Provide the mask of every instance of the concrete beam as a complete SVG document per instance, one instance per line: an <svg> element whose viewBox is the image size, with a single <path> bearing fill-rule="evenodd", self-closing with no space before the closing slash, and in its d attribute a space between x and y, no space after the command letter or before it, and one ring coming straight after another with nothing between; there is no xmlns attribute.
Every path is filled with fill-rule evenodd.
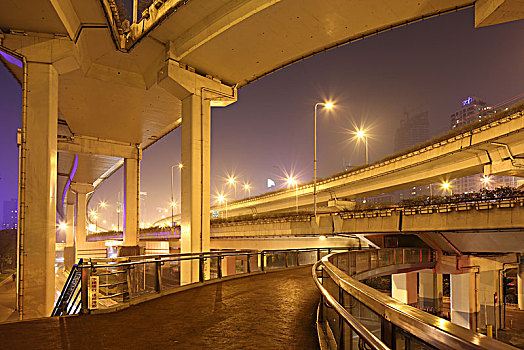
<svg viewBox="0 0 524 350"><path fill-rule="evenodd" d="M168 52L167 58L168 62L158 71L157 78L158 84L179 99L183 100L192 95L197 95L211 101L210 107L223 107L235 102L237 98L236 88L225 85L219 81L209 77L205 77L194 72L194 70L180 63L169 54L172 50L169 44L166 48Z"/></svg>
<svg viewBox="0 0 524 350"><path fill-rule="evenodd" d="M83 248L86 243L86 236L87 214L87 196L94 191L93 185L85 183L77 183L75 182L71 184L71 191L76 192L76 211L75 234L75 260L78 255L78 251Z"/></svg>
<svg viewBox="0 0 524 350"><path fill-rule="evenodd" d="M498 24L521 19L524 18L524 0L477 0L475 4L475 28Z"/></svg>
<svg viewBox="0 0 524 350"><path fill-rule="evenodd" d="M129 246L134 247L138 246L139 240L139 209L140 177L140 160L135 158L126 158L124 161L124 205L123 216L124 246Z"/></svg>
<svg viewBox="0 0 524 350"><path fill-rule="evenodd" d="M58 139L58 150L74 154L91 154L108 156L122 158L130 158L141 159L142 156L141 149L135 145L115 141L98 139L98 138L76 135L69 139Z"/></svg>
<svg viewBox="0 0 524 350"><path fill-rule="evenodd" d="M170 53L176 60L180 60L198 48L232 27L255 14L279 2L281 0L233 0L226 3L215 12L210 14L206 18L187 30L174 40L170 46Z"/></svg>
<svg viewBox="0 0 524 350"><path fill-rule="evenodd" d="M76 13L70 0L50 0L51 4L55 10L67 31L69 36L73 41L80 26L81 22Z"/></svg>

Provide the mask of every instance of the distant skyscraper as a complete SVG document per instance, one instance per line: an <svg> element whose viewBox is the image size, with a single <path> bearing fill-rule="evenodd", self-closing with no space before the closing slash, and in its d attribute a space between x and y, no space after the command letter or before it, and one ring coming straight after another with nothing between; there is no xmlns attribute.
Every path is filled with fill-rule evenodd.
<svg viewBox="0 0 524 350"><path fill-rule="evenodd" d="M479 98L474 96L470 96L460 101L460 108L450 116L451 129L453 129L476 122L487 116L492 114L491 110L484 101ZM452 183L453 189L453 193L466 193L479 191L484 186L480 179L484 176L481 174L455 179ZM518 178L511 176L493 176L491 182L488 186L489 188L509 186L512 187L516 187Z"/></svg>
<svg viewBox="0 0 524 350"><path fill-rule="evenodd" d="M400 121L400 126L397 128L395 136L395 144L394 151L397 152L404 150L410 147L424 142L429 139L429 127L428 112L422 112L411 117L406 112L405 118Z"/></svg>
<svg viewBox="0 0 524 350"><path fill-rule="evenodd" d="M12 200L4 201L3 204L3 218L1 228L3 229L12 228L16 228L17 226L17 208L18 202L17 204L17 199L10 199Z"/></svg>
<svg viewBox="0 0 524 350"><path fill-rule="evenodd" d="M461 100L461 106L456 112L452 114L450 119L451 123L451 129L455 129L455 128L475 122L481 119L484 114L483 112L486 107L486 102L475 96L471 96Z"/></svg>

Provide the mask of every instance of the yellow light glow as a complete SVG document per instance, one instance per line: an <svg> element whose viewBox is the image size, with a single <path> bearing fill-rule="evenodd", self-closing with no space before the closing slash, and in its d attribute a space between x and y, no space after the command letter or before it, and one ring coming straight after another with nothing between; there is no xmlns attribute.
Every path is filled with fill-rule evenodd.
<svg viewBox="0 0 524 350"><path fill-rule="evenodd" d="M173 201L171 202L170 203L171 208L172 207L176 207L176 203L177 202Z"/></svg>
<svg viewBox="0 0 524 350"><path fill-rule="evenodd" d="M116 211L118 213L122 212L121 211L120 208L117 208Z"/></svg>
<svg viewBox="0 0 524 350"><path fill-rule="evenodd" d="M449 189L450 187L450 183L448 181L444 181L442 184L442 188L445 189Z"/></svg>
<svg viewBox="0 0 524 350"><path fill-rule="evenodd" d="M96 216L96 211L92 210L90 212L90 216Z"/></svg>
<svg viewBox="0 0 524 350"><path fill-rule="evenodd" d="M330 109L334 106L332 102L328 102L324 104L325 108Z"/></svg>
<svg viewBox="0 0 524 350"><path fill-rule="evenodd" d="M178 164L179 169L181 169L185 166L181 163Z"/></svg>
<svg viewBox="0 0 524 350"><path fill-rule="evenodd" d="M98 215L95 213L96 214L92 215L92 219L97 220L98 219Z"/></svg>
<svg viewBox="0 0 524 350"><path fill-rule="evenodd" d="M67 228L67 224L65 222L61 222L60 224L59 222L58 228L61 230L66 230Z"/></svg>
<svg viewBox="0 0 524 350"><path fill-rule="evenodd" d="M366 135L365 131L361 129L359 130L357 130L356 134L357 138L361 139L365 137Z"/></svg>
<svg viewBox="0 0 524 350"><path fill-rule="evenodd" d="M94 224L89 224L88 226L88 230L92 232L94 232L96 229L96 225Z"/></svg>
<svg viewBox="0 0 524 350"><path fill-rule="evenodd" d="M101 202L100 203L100 207L105 208L107 205L107 203L103 201Z"/></svg>
<svg viewBox="0 0 524 350"><path fill-rule="evenodd" d="M484 176L479 180L482 182L486 184L488 184L491 180L492 179L488 176Z"/></svg>
<svg viewBox="0 0 524 350"><path fill-rule="evenodd" d="M323 235L319 236L320 241L321 240L324 240L328 238L324 235Z"/></svg>
<svg viewBox="0 0 524 350"><path fill-rule="evenodd" d="M288 185L292 185L293 186L297 184L297 180L296 179L292 177L288 177L286 180L286 183L287 181Z"/></svg>
<svg viewBox="0 0 524 350"><path fill-rule="evenodd" d="M225 201L226 199L224 195L220 194L217 196L217 200L221 203Z"/></svg>
<svg viewBox="0 0 524 350"><path fill-rule="evenodd" d="M250 189L250 185L248 184L244 184L244 188L245 190L249 190Z"/></svg>
<svg viewBox="0 0 524 350"><path fill-rule="evenodd" d="M234 184L235 183L235 179L233 177L229 177L231 178L228 178L227 182L230 184Z"/></svg>

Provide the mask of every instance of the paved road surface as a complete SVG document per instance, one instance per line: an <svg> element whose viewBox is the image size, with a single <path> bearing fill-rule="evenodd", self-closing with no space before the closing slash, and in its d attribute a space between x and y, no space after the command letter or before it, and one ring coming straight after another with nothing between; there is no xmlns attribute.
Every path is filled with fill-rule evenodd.
<svg viewBox="0 0 524 350"><path fill-rule="evenodd" d="M318 349L315 325L316 310L319 294L312 280L310 266L284 271L264 274L222 282L189 290L140 304L116 313L43 319L0 325L0 348L11 349L218 349Z"/></svg>

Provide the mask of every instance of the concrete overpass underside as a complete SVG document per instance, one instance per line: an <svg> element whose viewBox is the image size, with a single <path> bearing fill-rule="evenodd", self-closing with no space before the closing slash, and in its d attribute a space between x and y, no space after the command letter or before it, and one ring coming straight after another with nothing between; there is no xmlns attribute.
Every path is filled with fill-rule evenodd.
<svg viewBox="0 0 524 350"><path fill-rule="evenodd" d="M182 174L182 250L194 252L209 250L209 183L211 107L225 106L237 100L237 88L288 65L323 51L410 23L472 6L476 7L476 27L523 18L519 0L447 0L407 1L372 0L364 2L297 0L220 0L160 1L160 6L150 5L148 17L127 27L119 17L114 0L29 0L25 1L5 0L0 5L0 60L21 84L23 98L20 143L20 270L18 274L18 306L21 317L47 316L53 307L56 212L69 216L76 210L75 234L80 243L85 239L85 207L89 193L120 166L124 165L124 245L136 248L138 241L138 194L140 186L140 163L142 151L175 128L182 125L182 161L188 170ZM190 280L197 278L196 264L184 276Z"/></svg>

